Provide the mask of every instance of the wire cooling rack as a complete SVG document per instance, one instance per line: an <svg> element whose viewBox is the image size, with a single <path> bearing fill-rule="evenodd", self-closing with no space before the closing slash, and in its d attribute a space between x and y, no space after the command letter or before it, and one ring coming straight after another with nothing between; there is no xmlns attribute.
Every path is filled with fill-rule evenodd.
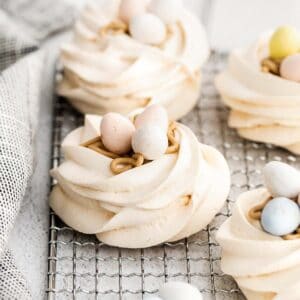
<svg viewBox="0 0 300 300"><path fill-rule="evenodd" d="M203 86L197 107L181 121L190 126L202 142L214 146L224 154L230 166L232 178L232 185L230 194L222 210L206 229L191 237L175 243L167 243L153 248L133 250L121 249L110 247L98 241L95 237L81 234L64 225L54 213L50 211L50 219L47 299L107 299L111 300L143 299L144 295L156 293L158 289L165 281L174 280L185 281L196 285L203 294L204 299L245 299L232 278L222 273L220 269L220 248L215 239L215 234L221 223L230 215L233 202L240 193L249 189L260 187L262 182L261 169L267 161L276 160L288 162L294 165L300 165L296 158L284 150L267 145L250 142L243 140L237 136L236 132L227 126L227 110L221 103L213 82L214 76L225 66L226 54L213 53L209 61L203 69ZM53 150L52 163L53 167L59 165L62 159L62 155L60 147L62 140L71 130L81 125L83 121L82 116L71 108L63 99L58 99L55 104L53 134Z"/></svg>

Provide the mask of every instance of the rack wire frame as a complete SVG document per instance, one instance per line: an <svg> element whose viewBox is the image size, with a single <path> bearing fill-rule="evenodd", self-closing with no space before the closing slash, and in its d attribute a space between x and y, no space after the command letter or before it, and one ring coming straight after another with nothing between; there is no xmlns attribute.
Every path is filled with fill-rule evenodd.
<svg viewBox="0 0 300 300"><path fill-rule="evenodd" d="M144 299L145 295L155 294L162 283L171 280L185 281L194 284L203 294L204 299L245 299L232 278L222 273L220 266L220 260L221 250L215 239L215 233L224 220L230 216L232 206L237 196L244 191L262 186L261 169L267 161L274 160L283 161L299 167L299 162L296 157L284 150L268 145L251 142L241 139L234 130L227 127L227 118L228 112L221 102L213 83L214 77L224 66L227 55L214 52L203 70L202 90L197 107L181 121L191 127L201 142L214 146L224 154L230 166L232 179L231 192L223 208L205 229L193 236L178 242L165 244L146 249L127 250L110 247L100 242L93 236L80 234L62 223L54 213L50 211L47 299L108 299L113 300ZM84 118L62 99L58 98L54 110L52 167L58 166L63 158L60 146L63 139L68 132L82 124Z"/></svg>

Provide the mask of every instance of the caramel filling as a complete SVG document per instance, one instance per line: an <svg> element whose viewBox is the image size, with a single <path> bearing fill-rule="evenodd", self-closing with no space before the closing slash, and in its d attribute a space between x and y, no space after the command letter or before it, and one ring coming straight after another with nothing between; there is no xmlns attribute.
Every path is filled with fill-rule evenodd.
<svg viewBox="0 0 300 300"><path fill-rule="evenodd" d="M107 25L103 27L99 30L101 36L104 36L108 34L108 33L115 34L122 34L128 31L128 27L125 23L120 20L116 20L114 21L113 21Z"/></svg>
<svg viewBox="0 0 300 300"><path fill-rule="evenodd" d="M101 137L99 136L81 144L81 146L88 148L92 150L113 159L110 165L111 171L115 174L119 174L129 170L136 167L142 166L146 161L142 154L136 153L132 153L127 155L121 156L106 149L102 142ZM176 123L172 121L169 125L167 134L168 140L168 147L165 153L168 154L177 153L180 147L179 143L176 139Z"/></svg>
<svg viewBox="0 0 300 300"><path fill-rule="evenodd" d="M268 57L264 59L263 59L261 63L261 70L266 73L270 73L274 75L280 76L280 65L282 60L281 59L276 60L272 58Z"/></svg>

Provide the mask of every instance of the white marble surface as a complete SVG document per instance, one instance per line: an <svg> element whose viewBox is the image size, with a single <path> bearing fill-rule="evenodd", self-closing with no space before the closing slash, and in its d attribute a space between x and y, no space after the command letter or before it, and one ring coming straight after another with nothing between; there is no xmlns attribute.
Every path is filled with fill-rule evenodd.
<svg viewBox="0 0 300 300"><path fill-rule="evenodd" d="M52 106L52 95L43 95L41 102L41 108L39 122L39 131L37 136L36 167L31 186L28 190L28 195L24 200L18 220L11 237L10 245L17 259L17 263L26 276L31 286L34 299L43 299L45 295L47 267L48 245L48 210L47 198L49 187L49 180L48 171L50 166ZM253 40L259 32L283 23L289 23L300 27L299 11L300 7L300 1L296 0L263 0L184 0L189 7L200 17L207 28L210 42L213 48L224 50L245 45ZM51 51L55 50L62 40L61 36L50 43ZM69 0L79 6L83 5L87 0ZM45 68L51 65L47 64Z"/></svg>

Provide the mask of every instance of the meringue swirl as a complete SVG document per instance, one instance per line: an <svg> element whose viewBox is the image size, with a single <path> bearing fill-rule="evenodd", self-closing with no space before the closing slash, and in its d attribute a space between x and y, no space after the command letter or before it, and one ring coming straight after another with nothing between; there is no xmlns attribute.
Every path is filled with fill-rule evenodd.
<svg viewBox="0 0 300 300"><path fill-rule="evenodd" d="M136 109L155 103L165 106L171 119L175 120L181 117L191 110L199 97L200 85L200 68L210 54L204 29L197 18L185 9L181 12L178 22L167 26L168 34L166 39L160 46L152 46L139 42L126 33L113 33L109 31L105 33L101 29L118 20L120 0L105 1L102 6L93 2L85 8L75 26L73 40L62 45L60 59L64 68L63 77L58 86L58 93L68 99L80 112L103 115L107 112L116 112L127 114Z"/></svg>
<svg viewBox="0 0 300 300"><path fill-rule="evenodd" d="M215 82L225 104L231 108L229 119L229 126L237 129L239 134L243 137L255 141L269 143L285 148L296 154L300 154L300 84L269 73L265 73L261 71L261 61L269 55L268 45L271 34L268 33L263 35L253 46L246 50L236 50L231 53L228 66L226 70L217 76Z"/></svg>
<svg viewBox="0 0 300 300"><path fill-rule="evenodd" d="M231 217L226 220L217 233L217 240L222 248L222 252L221 267L224 273L231 275L236 281L248 300L279 300L284 299L295 300L300 299L300 239L285 240L280 237L273 236L263 231L260 222L249 217L249 212L251 208L262 203L271 196L265 187L251 191L241 194L236 203Z"/></svg>
<svg viewBox="0 0 300 300"><path fill-rule="evenodd" d="M105 156L85 147L79 146L85 141L100 134L99 130L101 117L89 116L90 122L70 133L63 142L62 147L66 160L58 167L51 170L51 174L57 181L57 185L53 188L50 198L50 205L57 215L67 224L80 232L97 235L98 239L109 245L130 248L140 248L152 246L168 241L175 241L194 234L205 227L222 207L229 192L230 182L230 173L224 157L214 148L199 143L196 137L189 128L176 122L177 139L180 143L180 148L177 153L164 155L158 159L117 175L113 174L110 168L111 158Z"/></svg>

